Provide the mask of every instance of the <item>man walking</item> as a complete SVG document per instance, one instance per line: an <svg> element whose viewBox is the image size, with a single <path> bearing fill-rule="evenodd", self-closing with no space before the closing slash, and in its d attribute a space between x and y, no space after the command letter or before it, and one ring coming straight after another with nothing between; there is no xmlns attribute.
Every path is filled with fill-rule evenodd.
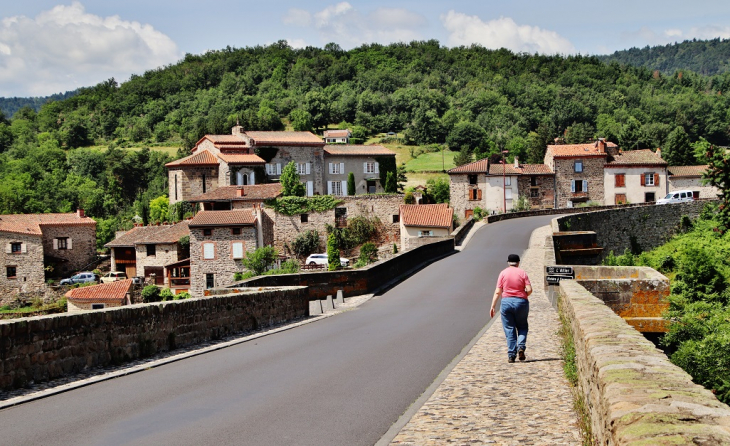
<svg viewBox="0 0 730 446"><path fill-rule="evenodd" d="M525 271L519 268L520 257L511 253L508 257L508 267L500 273L490 309L490 317L494 317L496 304L501 297L502 302L500 311L503 327L507 341L509 363L514 363L517 356L521 362L525 360L526 339L528 331L529 296L532 292L531 284Z"/></svg>

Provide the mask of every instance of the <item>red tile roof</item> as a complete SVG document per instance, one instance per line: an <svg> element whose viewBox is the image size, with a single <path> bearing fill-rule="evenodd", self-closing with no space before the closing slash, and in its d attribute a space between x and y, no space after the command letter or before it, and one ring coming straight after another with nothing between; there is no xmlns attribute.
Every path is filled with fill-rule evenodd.
<svg viewBox="0 0 730 446"><path fill-rule="evenodd" d="M605 165L606 168L622 167L627 166L643 166L647 165L666 166L667 162L663 160L660 156L655 153L650 149L645 149L641 150L633 150L620 152L617 156L613 157L613 160Z"/></svg>
<svg viewBox="0 0 730 446"><path fill-rule="evenodd" d="M408 205L400 205L400 218L405 226L430 227L435 227L450 228L453 220L453 208L449 208L447 204Z"/></svg>
<svg viewBox="0 0 730 446"><path fill-rule="evenodd" d="M327 137L334 138L350 137L351 133L349 129L346 129L342 130L327 130L323 132L323 135L326 139Z"/></svg>
<svg viewBox="0 0 730 446"><path fill-rule="evenodd" d="M64 295L71 301L100 303L109 302L123 302L132 284L132 279L128 279L114 282L76 288L68 291Z"/></svg>
<svg viewBox="0 0 730 446"><path fill-rule="evenodd" d="M22 234L42 235L41 226L72 226L85 225L96 226L96 221L89 217L81 217L76 213L50 213L46 214L16 214L0 215L0 231Z"/></svg>
<svg viewBox="0 0 730 446"><path fill-rule="evenodd" d="M326 145L324 151L329 155L339 155L362 156L395 156L396 153L380 145Z"/></svg>
<svg viewBox="0 0 730 446"><path fill-rule="evenodd" d="M489 162L488 157L480 160L462 165L451 169L446 173L453 174L478 173L487 173L488 166Z"/></svg>
<svg viewBox="0 0 730 446"><path fill-rule="evenodd" d="M222 160L229 164L249 164L247 165L256 164L265 164L265 160L254 154L227 154L221 153L219 156Z"/></svg>
<svg viewBox="0 0 730 446"><path fill-rule="evenodd" d="M213 154L206 150L202 150L202 151L178 160L166 164L165 167L181 167L210 166L215 166L219 165L219 159Z"/></svg>
<svg viewBox="0 0 730 446"><path fill-rule="evenodd" d="M700 177L704 174L708 167L707 165L698 165L694 166L669 166L668 171L670 176L675 178L680 177Z"/></svg>
<svg viewBox="0 0 730 446"><path fill-rule="evenodd" d="M500 176L504 174L507 175L519 175L523 172L519 168L515 168L513 164L507 163L506 165L498 164L493 164L489 166L489 174L495 176Z"/></svg>
<svg viewBox="0 0 730 446"><path fill-rule="evenodd" d="M246 186L228 186L220 187L210 192L193 197L187 201L191 202L228 201L262 201L275 198L281 195L282 187L280 183L271 183L269 184L262 184ZM239 195L239 190L243 190L243 196Z"/></svg>
<svg viewBox="0 0 730 446"><path fill-rule="evenodd" d="M137 226L126 232L105 245L107 247L131 247L140 244L167 244L176 243L183 235L189 235L189 221L184 221L171 225Z"/></svg>
<svg viewBox="0 0 730 446"><path fill-rule="evenodd" d="M547 146L547 154L556 157L590 156L608 156L604 151L599 149L598 141L593 143L579 144L572 144L550 145ZM611 142L606 142L607 148L617 148L618 146Z"/></svg>
<svg viewBox="0 0 730 446"><path fill-rule="evenodd" d="M520 166L520 170L523 175L554 175L554 172L550 169L548 165L542 164L524 164Z"/></svg>
<svg viewBox="0 0 730 446"><path fill-rule="evenodd" d="M319 137L310 132L293 132L271 131L248 131L244 133L249 137L254 140L254 145L260 146L267 145L324 145L324 141Z"/></svg>
<svg viewBox="0 0 730 446"><path fill-rule="evenodd" d="M200 211L190 222L190 227L209 226L220 226L243 225L253 225L256 221L256 217L253 211L249 209L244 209L242 210L220 211Z"/></svg>

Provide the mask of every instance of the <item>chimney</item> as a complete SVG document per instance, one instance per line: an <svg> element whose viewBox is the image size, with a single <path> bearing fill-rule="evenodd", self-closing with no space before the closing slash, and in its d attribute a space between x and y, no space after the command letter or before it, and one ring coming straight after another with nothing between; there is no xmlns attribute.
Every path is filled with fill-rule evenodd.
<svg viewBox="0 0 730 446"><path fill-rule="evenodd" d="M519 161L517 156L515 156L514 159L514 166L515 168L519 168L520 167L519 165Z"/></svg>
<svg viewBox="0 0 730 446"><path fill-rule="evenodd" d="M78 208L76 213L79 218L85 218L85 213L84 209Z"/></svg>
<svg viewBox="0 0 730 446"><path fill-rule="evenodd" d="M239 197L243 197L245 195L243 187L236 189L236 196Z"/></svg>
<svg viewBox="0 0 730 446"><path fill-rule="evenodd" d="M243 133L243 127L237 124L236 126L232 127L232 135L242 135Z"/></svg>
<svg viewBox="0 0 730 446"><path fill-rule="evenodd" d="M656 151L656 155L660 158L662 158L662 152L661 148L657 148Z"/></svg>
<svg viewBox="0 0 730 446"><path fill-rule="evenodd" d="M599 138L596 143L596 146L599 152L606 153L606 144L605 139L601 138Z"/></svg>

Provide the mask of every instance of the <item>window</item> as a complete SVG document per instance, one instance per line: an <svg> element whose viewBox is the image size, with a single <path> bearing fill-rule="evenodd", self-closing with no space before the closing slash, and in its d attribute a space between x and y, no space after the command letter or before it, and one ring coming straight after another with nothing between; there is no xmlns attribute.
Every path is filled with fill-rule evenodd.
<svg viewBox="0 0 730 446"><path fill-rule="evenodd" d="M67 238L58 238L57 241L57 249L61 250L65 250L69 248L68 247Z"/></svg>
<svg viewBox="0 0 730 446"><path fill-rule="evenodd" d="M511 186L511 177L508 176L504 178L504 185L507 186Z"/></svg>
<svg viewBox="0 0 730 446"><path fill-rule="evenodd" d="M470 185L477 185L477 175L468 175L468 180Z"/></svg>
<svg viewBox="0 0 730 446"><path fill-rule="evenodd" d="M212 229L203 229L203 235L206 236L211 236L212 234Z"/></svg>
<svg viewBox="0 0 730 446"><path fill-rule="evenodd" d="M205 193L206 193L206 175L204 174L202 174L202 192Z"/></svg>
<svg viewBox="0 0 730 446"><path fill-rule="evenodd" d="M216 259L215 258L215 244L210 242L206 243L202 244L203 255L203 259L208 260Z"/></svg>
<svg viewBox="0 0 730 446"><path fill-rule="evenodd" d="M94 310L103 309L105 308L105 304L103 303L92 303L91 305L91 309Z"/></svg>
<svg viewBox="0 0 730 446"><path fill-rule="evenodd" d="M507 200L511 200L512 198L512 190L510 189L505 189L504 199Z"/></svg>
<svg viewBox="0 0 730 446"><path fill-rule="evenodd" d="M427 230L429 231L418 231L418 236L420 237L433 236L433 231L431 230Z"/></svg>
<svg viewBox="0 0 730 446"><path fill-rule="evenodd" d="M375 170L375 163L373 162L365 162L364 165L364 173L368 174L372 174L376 173Z"/></svg>
<svg viewBox="0 0 730 446"><path fill-rule="evenodd" d="M308 221L308 214L300 214L300 222L303 223L307 223Z"/></svg>
<svg viewBox="0 0 730 446"><path fill-rule="evenodd" d="M242 242L232 242L231 246L232 252L232 258L235 259L242 259L244 256L244 243Z"/></svg>
<svg viewBox="0 0 730 446"><path fill-rule="evenodd" d="M531 188L530 191L530 197L533 198L539 198L539 188Z"/></svg>
<svg viewBox="0 0 730 446"><path fill-rule="evenodd" d="M177 174L175 174L174 177L174 195L176 202L178 199L178 189L177 178Z"/></svg>
<svg viewBox="0 0 730 446"><path fill-rule="evenodd" d="M342 194L342 182L340 181L331 181L330 184L331 191L331 195L336 196L341 196Z"/></svg>
<svg viewBox="0 0 730 446"><path fill-rule="evenodd" d="M399 223L400 221L400 216L399 214L396 214L392 215L392 222L395 223Z"/></svg>
<svg viewBox="0 0 730 446"><path fill-rule="evenodd" d="M152 244L147 244L146 247L147 256L156 256L156 245Z"/></svg>
<svg viewBox="0 0 730 446"><path fill-rule="evenodd" d="M644 180L645 186L653 186L655 185L654 178L654 174L652 173L645 173L644 176Z"/></svg>
<svg viewBox="0 0 730 446"><path fill-rule="evenodd" d="M645 195L645 202L647 202L647 203L656 201L656 197L655 192L646 192Z"/></svg>
<svg viewBox="0 0 730 446"><path fill-rule="evenodd" d="M534 186L538 186L537 180L537 176L531 176L530 179L530 185L534 187Z"/></svg>
<svg viewBox="0 0 730 446"><path fill-rule="evenodd" d="M18 242L14 242L12 243L11 244L11 253L17 254L22 252L22 243Z"/></svg>
<svg viewBox="0 0 730 446"><path fill-rule="evenodd" d="M344 163L329 163L330 169L330 174L340 174L344 173Z"/></svg>
<svg viewBox="0 0 730 446"><path fill-rule="evenodd" d="M298 173L301 175L306 175L310 174L310 163L298 163Z"/></svg>
<svg viewBox="0 0 730 446"><path fill-rule="evenodd" d="M240 235L241 233L241 228L232 228L232 235Z"/></svg>
<svg viewBox="0 0 730 446"><path fill-rule="evenodd" d="M211 273L207 273L206 276L206 289L209 289L214 288L215 284L215 278L214 280L215 274Z"/></svg>
<svg viewBox="0 0 730 446"><path fill-rule="evenodd" d="M6 269L6 274L7 278L12 279L16 278L17 272L17 267L15 266L7 266Z"/></svg>
<svg viewBox="0 0 730 446"><path fill-rule="evenodd" d="M615 203L616 205L625 204L627 203L626 194L616 194L615 197Z"/></svg>
<svg viewBox="0 0 730 446"><path fill-rule="evenodd" d="M580 173L583 172L583 162L582 160L578 160L574 162L574 170L576 173Z"/></svg>
<svg viewBox="0 0 730 446"><path fill-rule="evenodd" d="M616 174L615 177L615 187L625 187L625 174Z"/></svg>
<svg viewBox="0 0 730 446"><path fill-rule="evenodd" d="M266 166L266 173L273 176L280 175L281 173L281 164L279 163L267 163Z"/></svg>
<svg viewBox="0 0 730 446"><path fill-rule="evenodd" d="M572 180L571 183L571 192L575 193L588 192L588 184L587 180Z"/></svg>
<svg viewBox="0 0 730 446"><path fill-rule="evenodd" d="M482 196L481 190L479 189L473 188L475 189L470 189L468 190L469 194L469 199L470 201L481 200Z"/></svg>

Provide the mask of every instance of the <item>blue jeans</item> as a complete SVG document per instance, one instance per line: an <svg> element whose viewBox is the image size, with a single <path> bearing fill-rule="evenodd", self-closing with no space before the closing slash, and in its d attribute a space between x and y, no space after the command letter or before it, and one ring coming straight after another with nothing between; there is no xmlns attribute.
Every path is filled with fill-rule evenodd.
<svg viewBox="0 0 730 446"><path fill-rule="evenodd" d="M508 357L512 358L517 356L518 350L525 349L528 330L529 301L525 299L513 297L503 297L501 304L501 316L503 327L507 341L508 351Z"/></svg>

